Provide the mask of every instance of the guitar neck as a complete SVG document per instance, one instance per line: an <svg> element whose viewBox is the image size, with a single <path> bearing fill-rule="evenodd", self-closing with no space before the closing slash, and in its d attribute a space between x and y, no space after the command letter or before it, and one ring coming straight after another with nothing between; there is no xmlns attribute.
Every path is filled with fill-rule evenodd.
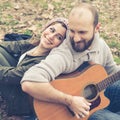
<svg viewBox="0 0 120 120"><path fill-rule="evenodd" d="M118 72L114 74L109 76L109 77L106 78L102 81L96 84L97 87L99 92L100 92L105 89L112 84L120 79L120 71L118 71Z"/></svg>

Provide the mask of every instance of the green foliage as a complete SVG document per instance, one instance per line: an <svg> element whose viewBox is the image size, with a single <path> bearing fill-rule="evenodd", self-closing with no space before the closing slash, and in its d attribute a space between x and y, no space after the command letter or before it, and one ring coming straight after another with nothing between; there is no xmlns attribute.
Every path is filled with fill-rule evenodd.
<svg viewBox="0 0 120 120"><path fill-rule="evenodd" d="M26 30L24 33L24 34L31 35L32 35L32 31L30 30Z"/></svg>
<svg viewBox="0 0 120 120"><path fill-rule="evenodd" d="M5 2L2 4L0 4L0 11L4 10L5 9L11 8L12 7L11 2Z"/></svg>
<svg viewBox="0 0 120 120"><path fill-rule="evenodd" d="M40 6L41 8L46 10L48 8L48 4L47 4L46 0L31 0L33 4L36 4Z"/></svg>
<svg viewBox="0 0 120 120"><path fill-rule="evenodd" d="M111 48L115 48L119 50L120 50L120 43L116 41L112 40L111 42L108 42L108 44L110 47Z"/></svg>
<svg viewBox="0 0 120 120"><path fill-rule="evenodd" d="M114 56L114 59L116 63L120 65L120 56Z"/></svg>
<svg viewBox="0 0 120 120"><path fill-rule="evenodd" d="M13 26L19 23L19 22L14 20L8 21L1 21L0 19L0 23L7 26Z"/></svg>

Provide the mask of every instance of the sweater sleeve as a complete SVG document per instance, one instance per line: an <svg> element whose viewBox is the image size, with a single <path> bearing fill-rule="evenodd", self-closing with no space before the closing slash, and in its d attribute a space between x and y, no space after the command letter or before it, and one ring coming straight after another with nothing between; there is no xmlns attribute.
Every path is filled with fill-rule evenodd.
<svg viewBox="0 0 120 120"><path fill-rule="evenodd" d="M65 51L66 50L61 51L57 50L58 51L54 51L52 54L48 55L46 59L42 61L38 64L32 67L27 71L25 73L23 77L21 82L27 81L38 82L48 82L55 79L56 77L62 73L69 72L72 70L70 69L72 65L73 61L72 63L73 60L71 55L67 50Z"/></svg>

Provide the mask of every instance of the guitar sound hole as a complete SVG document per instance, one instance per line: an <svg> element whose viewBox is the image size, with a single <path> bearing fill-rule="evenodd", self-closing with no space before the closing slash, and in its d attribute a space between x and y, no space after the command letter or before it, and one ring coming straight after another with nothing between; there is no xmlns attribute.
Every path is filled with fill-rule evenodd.
<svg viewBox="0 0 120 120"><path fill-rule="evenodd" d="M83 91L83 95L87 100L91 100L95 98L96 97L98 92L96 86L93 84L89 84L89 85L85 87Z"/></svg>

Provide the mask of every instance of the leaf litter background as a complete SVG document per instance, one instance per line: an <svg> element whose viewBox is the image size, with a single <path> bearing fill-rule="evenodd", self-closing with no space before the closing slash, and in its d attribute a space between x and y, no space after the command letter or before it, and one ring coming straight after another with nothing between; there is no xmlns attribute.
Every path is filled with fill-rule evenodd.
<svg viewBox="0 0 120 120"><path fill-rule="evenodd" d="M4 35L8 33L18 33L32 35L32 39L40 39L40 33L42 26L44 26L47 21L55 17L65 17L67 18L70 11L73 6L79 2L81 1L79 0L52 0L0 0L0 40L4 40ZM100 33L102 37L103 37L110 47L113 53L115 61L119 64L120 64L120 51L119 53L120 45L120 0L86 0L86 2L90 3L97 7L97 8L99 12L99 17L101 25ZM2 101L2 97L1 99L0 110L0 120L19 120L11 117L7 117L7 116L4 110L6 104Z"/></svg>

